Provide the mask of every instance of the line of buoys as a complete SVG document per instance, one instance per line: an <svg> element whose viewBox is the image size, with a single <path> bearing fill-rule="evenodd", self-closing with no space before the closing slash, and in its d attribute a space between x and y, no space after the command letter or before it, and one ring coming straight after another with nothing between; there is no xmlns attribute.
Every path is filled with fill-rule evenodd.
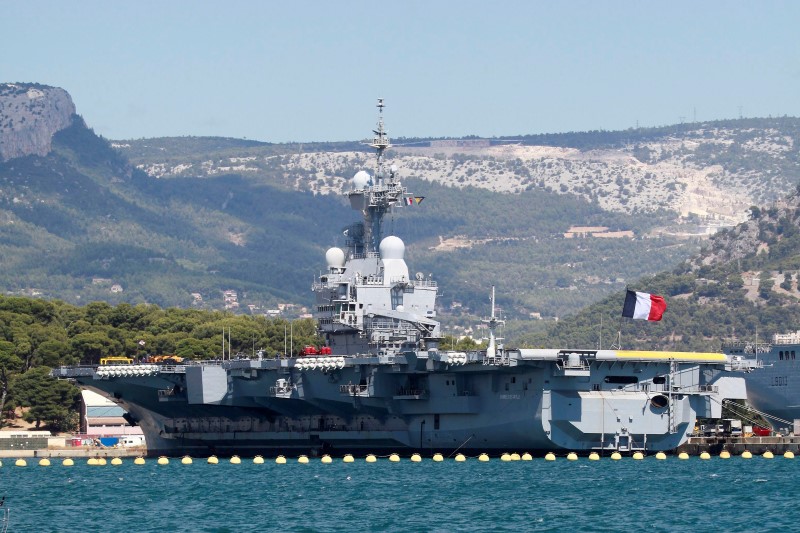
<svg viewBox="0 0 800 533"><path fill-rule="evenodd" d="M520 454L507 452L500 455L500 460L505 462L518 461L533 461L533 456L529 453ZM103 457L89 457L86 464L90 466L101 466L107 464L107 459ZM388 456L389 462L401 462L403 458L397 453L392 453ZM466 462L468 457L461 452L454 456L454 462ZM444 454L436 452L431 459L435 462L445 462ZM567 461L578 461L580 456L575 452L569 452L566 456ZM422 462L424 458L418 453L413 453L409 458L411 462ZM321 457L322 464L329 464L333 463L332 455L326 454ZM719 459L730 459L733 455L727 450L722 450L719 455ZM556 461L557 457L554 452L548 452L544 457L544 461ZM341 460L347 464L355 461L353 454L345 454ZM52 466L52 461L48 458L43 458L38 461L39 466ZM637 451L632 454L632 460L643 460L646 456L641 452ZM490 462L490 455L482 453L476 458L480 462ZM598 461L602 457L596 452L591 452L588 456L589 461ZM169 465L169 458L161 455L156 462L160 465ZM74 466L74 459L68 457L62 460L62 466ZM771 451L767 450L760 456L765 459L773 459L776 455ZM27 466L27 462L23 457L15 460L15 466L22 467ZM364 459L369 463L374 463L378 461L377 455L369 454ZM703 450L698 457L702 460L710 460L711 456L709 452ZM181 464L188 465L193 463L193 459L187 455L181 458ZM263 464L266 460L260 455L256 455L253 459L253 464ZM207 457L207 464L218 464L219 460L216 455ZM111 465L118 466L123 464L123 459L115 457L110 460ZM739 456L743 459L753 459L753 453L746 450ZM278 455L275 460L275 464L286 464L287 460L283 455ZM301 455L297 459L298 463L305 464L310 463L307 455ZM136 465L145 465L145 457L136 457L132 463ZM691 458L687 452L680 452L676 457L682 461ZM619 452L615 451L609 456L611 460L621 460L622 456ZM241 464L240 456L233 455L230 459L230 464ZM795 455L792 451L786 451L781 455L787 459L794 459ZM655 455L656 460L664 460L668 456L663 452L659 451Z"/></svg>

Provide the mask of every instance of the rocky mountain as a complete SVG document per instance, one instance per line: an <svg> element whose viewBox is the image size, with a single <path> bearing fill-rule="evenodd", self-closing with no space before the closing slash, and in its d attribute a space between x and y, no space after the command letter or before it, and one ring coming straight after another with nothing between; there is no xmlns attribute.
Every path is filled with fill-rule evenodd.
<svg viewBox="0 0 800 533"><path fill-rule="evenodd" d="M612 132L593 132L519 137L515 139L399 140L391 155L403 175L459 188L474 187L499 193L516 194L536 189L580 197L610 212L631 213L671 212L676 226L670 229L677 233L686 233L685 222L699 223L706 234L745 220L750 206L767 204L785 195L800 179L800 118L767 118L684 124L670 127ZM114 144L148 175L161 178L216 175L230 173L281 182L282 186L324 194L337 193L349 177L368 162L371 154L345 146L283 145L239 146L218 150L210 158L189 148L194 139L150 139Z"/></svg>
<svg viewBox="0 0 800 533"><path fill-rule="evenodd" d="M70 125L76 110L69 94L64 89L29 83L0 83L0 161L7 161L13 158L31 155L46 156L51 150L51 142L54 134Z"/></svg>

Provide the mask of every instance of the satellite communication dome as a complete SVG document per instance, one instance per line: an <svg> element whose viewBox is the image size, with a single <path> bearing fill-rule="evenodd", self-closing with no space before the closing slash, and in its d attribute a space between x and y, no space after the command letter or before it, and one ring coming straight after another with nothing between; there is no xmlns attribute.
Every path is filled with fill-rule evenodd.
<svg viewBox="0 0 800 533"><path fill-rule="evenodd" d="M326 253L326 260L328 267L336 267L340 268L344 266L345 262L345 255L343 250L337 247L333 247L328 249Z"/></svg>
<svg viewBox="0 0 800 533"><path fill-rule="evenodd" d="M353 189L362 189L368 186L371 182L371 178L369 174L365 171L362 170L357 172L354 176L351 181Z"/></svg>
<svg viewBox="0 0 800 533"><path fill-rule="evenodd" d="M382 259L404 259L404 254L405 246L403 242L399 237L393 236L388 236L382 240L379 246L380 255Z"/></svg>

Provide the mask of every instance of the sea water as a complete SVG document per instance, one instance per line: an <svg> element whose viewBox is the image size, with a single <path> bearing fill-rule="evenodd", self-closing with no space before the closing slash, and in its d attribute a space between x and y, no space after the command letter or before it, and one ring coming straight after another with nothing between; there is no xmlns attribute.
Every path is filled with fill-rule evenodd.
<svg viewBox="0 0 800 533"><path fill-rule="evenodd" d="M798 528L800 513L796 491L800 460L754 458L747 460L736 456L726 460L633 459L589 461L545 460L502 462L495 458L485 464L472 457L462 464L452 460L392 463L385 458L369 464L361 458L351 463L322 464L317 458L303 465L290 458L287 464L254 464L246 458L237 466L222 458L217 466L198 459L188 466L173 458L169 465L158 465L152 458L144 465L135 465L129 458L120 466L88 466L83 459L66 468L56 459L50 467L41 467L31 458L27 467L15 467L10 459L0 469L0 494L10 512L10 532L148 532L152 531L193 532L282 531L304 532L403 531L563 531L567 532L624 531L792 531Z"/></svg>

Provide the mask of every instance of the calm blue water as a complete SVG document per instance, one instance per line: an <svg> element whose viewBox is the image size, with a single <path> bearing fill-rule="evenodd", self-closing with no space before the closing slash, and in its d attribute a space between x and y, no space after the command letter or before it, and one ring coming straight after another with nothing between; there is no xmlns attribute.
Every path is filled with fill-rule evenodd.
<svg viewBox="0 0 800 533"><path fill-rule="evenodd" d="M150 458L145 466L135 466L129 458L122 466L87 466L82 459L73 467L62 467L59 460L49 467L39 467L33 459L26 468L13 467L13 460L4 460L0 473L0 496L6 495L6 504L11 510L11 532L115 531L225 532L252 531L438 531L683 531L792 531L798 528L800 513L796 493L800 459L788 460L779 456L769 461L760 457L703 460L613 460L567 462L563 457L555 462L531 461L481 463L471 458L466 463L425 461L421 463L366 462L322 464L317 459L305 465L289 460L289 464L228 464L209 465L200 459L187 466L174 459L163 467Z"/></svg>

